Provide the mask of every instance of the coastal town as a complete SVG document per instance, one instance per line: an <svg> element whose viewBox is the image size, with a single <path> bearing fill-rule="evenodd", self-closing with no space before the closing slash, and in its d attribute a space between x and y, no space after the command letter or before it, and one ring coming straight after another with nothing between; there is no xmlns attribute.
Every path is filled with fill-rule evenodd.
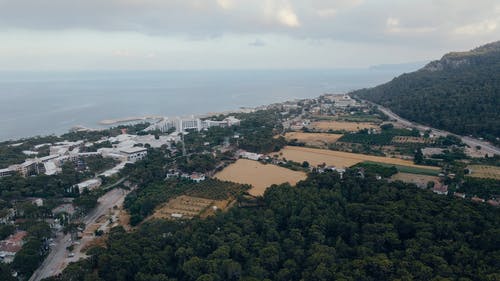
<svg viewBox="0 0 500 281"><path fill-rule="evenodd" d="M471 181L497 184L500 179L499 156L495 147L476 139L478 145L470 146L458 136L410 124L389 116L375 105L348 95L325 94L317 98L290 101L263 106L242 112L215 114L208 117L173 118L156 116L151 123L139 118L112 121L116 127L99 130L80 128L62 136L39 137L0 143L2 153L13 156L3 160L0 172L0 180L2 196L0 215L0 258L2 263L12 265L14 276L31 274L31 280L40 280L60 273L69 264L85 257L85 251L102 242L111 228L121 226L129 230L147 220L158 219L178 220L209 216L237 205L250 206L255 205L270 185L286 183L294 185L303 180L311 173L338 173L341 179L344 173L354 173L361 178L372 177L376 180L398 181L412 183L417 187L454 200L463 200L498 207L500 203L500 195L488 189L471 188ZM44 241L34 246L42 249L34 255L37 262L28 267L20 266L27 255L23 250L27 245L33 247L31 240ZM150 183L161 181L166 186L146 194L142 193ZM44 230L34 236L35 231L26 225L35 222Z"/></svg>

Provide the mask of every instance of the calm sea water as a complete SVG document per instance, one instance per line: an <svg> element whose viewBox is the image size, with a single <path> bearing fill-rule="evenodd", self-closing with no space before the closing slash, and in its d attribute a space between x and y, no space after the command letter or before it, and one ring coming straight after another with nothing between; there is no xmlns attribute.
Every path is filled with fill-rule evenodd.
<svg viewBox="0 0 500 281"><path fill-rule="evenodd" d="M309 98L318 96L324 93L341 93L360 88L373 86L386 81L401 73L401 69L382 69L255 71L177 71L135 72L25 72L21 73L7 72L0 73L0 140L14 139L31 136L64 133L73 126L78 125L97 127L100 120L107 119L155 114L170 116L180 116L238 109L243 106L256 106L298 98Z"/></svg>

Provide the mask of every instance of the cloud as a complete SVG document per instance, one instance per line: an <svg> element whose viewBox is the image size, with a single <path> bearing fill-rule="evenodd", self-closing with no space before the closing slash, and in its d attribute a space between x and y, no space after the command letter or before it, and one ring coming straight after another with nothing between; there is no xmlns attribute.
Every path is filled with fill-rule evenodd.
<svg viewBox="0 0 500 281"><path fill-rule="evenodd" d="M332 8L328 8L330 9L321 9L317 10L317 13L319 17L323 18L327 18L335 16L337 14L337 10Z"/></svg>
<svg viewBox="0 0 500 281"><path fill-rule="evenodd" d="M248 44L249 46L258 47L262 47L267 45L266 42L260 39L256 39L256 40Z"/></svg>
<svg viewBox="0 0 500 281"><path fill-rule="evenodd" d="M500 17L499 19L495 19L485 20L475 23L469 24L462 26L459 27L454 30L454 33L458 35L481 35L490 33L495 32L500 24Z"/></svg>
<svg viewBox="0 0 500 281"><path fill-rule="evenodd" d="M290 7L280 9L277 13L277 17L280 23L287 26L292 27L296 27L300 26L300 24L296 14L295 13Z"/></svg>
<svg viewBox="0 0 500 281"><path fill-rule="evenodd" d="M413 33L429 33L434 31L438 28L432 27L405 27L401 26L400 21L398 18L390 17L386 19L386 25L387 29L386 30L390 33L404 33L408 34Z"/></svg>
<svg viewBox="0 0 500 281"><path fill-rule="evenodd" d="M255 38L267 34L277 34L305 40L332 40L357 43L417 44L432 41L436 44L449 45L453 44L453 40L465 40L459 35L468 35L468 41L481 35L481 40L500 38L500 7L497 0L379 0L375 1L357 0L170 0L54 0L47 1L32 0L0 0L0 31L17 29L45 31L78 30L89 30L112 33L125 32L135 32L150 36L171 37L182 36L186 38L198 40L212 40L228 35L249 35Z"/></svg>
<svg viewBox="0 0 500 281"><path fill-rule="evenodd" d="M233 2L232 0L218 0L216 1L217 3L222 9L227 10L228 10L232 8L234 3Z"/></svg>

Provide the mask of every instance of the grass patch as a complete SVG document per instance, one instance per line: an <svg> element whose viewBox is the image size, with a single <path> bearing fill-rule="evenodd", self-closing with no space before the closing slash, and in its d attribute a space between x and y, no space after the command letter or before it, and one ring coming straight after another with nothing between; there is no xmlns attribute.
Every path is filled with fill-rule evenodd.
<svg viewBox="0 0 500 281"><path fill-rule="evenodd" d="M373 164L374 164L387 167L395 167L399 172L423 175L437 176L440 172L439 170L435 170L416 167L414 167L399 165L383 163L370 161L366 161L362 163Z"/></svg>

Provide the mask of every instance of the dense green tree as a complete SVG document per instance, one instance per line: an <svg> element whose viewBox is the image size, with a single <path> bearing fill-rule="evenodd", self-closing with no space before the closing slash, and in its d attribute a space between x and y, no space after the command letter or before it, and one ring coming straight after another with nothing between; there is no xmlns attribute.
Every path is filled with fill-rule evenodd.
<svg viewBox="0 0 500 281"><path fill-rule="evenodd" d="M267 190L259 206L251 208L234 208L229 211L204 220L180 221L147 221L134 232L127 233L121 228L113 229L105 248L97 248L90 259L76 263L69 273L65 272L53 280L69 280L67 276L77 268L88 278L97 272L99 278L106 280L227 280L492 280L498 276L499 265L500 210L484 205L439 195L399 182L389 183L369 175L360 179L355 169L347 171L342 179L335 172L313 173L295 188L288 185L274 186Z"/></svg>

